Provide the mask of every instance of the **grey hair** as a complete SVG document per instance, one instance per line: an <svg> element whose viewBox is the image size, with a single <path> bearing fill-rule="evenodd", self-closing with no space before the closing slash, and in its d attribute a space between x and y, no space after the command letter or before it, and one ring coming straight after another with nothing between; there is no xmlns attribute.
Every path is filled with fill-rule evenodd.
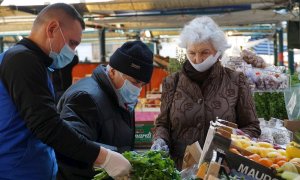
<svg viewBox="0 0 300 180"><path fill-rule="evenodd" d="M219 51L223 52L231 46L228 43L224 33L220 28L210 17L204 16L202 17L198 17L189 22L187 25L185 25L180 35L179 39L180 41L179 46L182 48L187 48L188 43L189 44L200 43L208 41L212 41L211 42L216 50Z"/></svg>
<svg viewBox="0 0 300 180"><path fill-rule="evenodd" d="M108 64L106 66L106 72L108 73L110 70L111 69L113 68ZM121 74L121 75L125 74L121 72L115 69L115 70Z"/></svg>
<svg viewBox="0 0 300 180"><path fill-rule="evenodd" d="M106 67L106 72L108 73L111 68L109 64L107 64Z"/></svg>

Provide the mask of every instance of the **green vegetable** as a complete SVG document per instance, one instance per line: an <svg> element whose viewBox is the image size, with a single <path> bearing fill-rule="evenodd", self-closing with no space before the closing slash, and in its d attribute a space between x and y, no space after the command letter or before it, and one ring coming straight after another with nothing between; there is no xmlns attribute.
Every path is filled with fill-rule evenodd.
<svg viewBox="0 0 300 180"><path fill-rule="evenodd" d="M298 131L294 133L294 141L299 144L300 144L300 131Z"/></svg>
<svg viewBox="0 0 300 180"><path fill-rule="evenodd" d="M101 168L96 168L95 171L98 172L94 177L92 180L101 180L109 178L109 176L105 170Z"/></svg>
<svg viewBox="0 0 300 180"><path fill-rule="evenodd" d="M123 153L123 156L127 159L128 159L132 166L132 170L130 174L130 179L133 180L179 180L180 178L180 174L178 170L176 170L174 162L169 158L167 153L163 151L147 151L142 153L138 153L133 151L128 152L128 151ZM102 180L98 178L96 179L95 178L100 174L97 174L94 178L95 179L93 180ZM104 177L101 176L102 179L108 178L108 175ZM104 172L100 172L101 175Z"/></svg>
<svg viewBox="0 0 300 180"><path fill-rule="evenodd" d="M285 95L281 92L275 92L271 93L269 92L266 92L262 93L256 93L254 94L254 98L256 110L258 117L262 117L267 120L268 120L272 117L280 119L287 119L287 113L285 105L284 96Z"/></svg>
<svg viewBox="0 0 300 180"><path fill-rule="evenodd" d="M178 171L174 168L175 165L173 161L168 156L164 151L147 151L141 154L131 151L132 152L127 152L123 153L124 157L127 158L133 167L131 179L133 180L137 180L141 179L146 180L154 180L158 179L165 180L163 179L170 180L176 180L180 179L180 175Z"/></svg>
<svg viewBox="0 0 300 180"><path fill-rule="evenodd" d="M298 178L300 175L297 173L286 171L284 171L281 175L282 178L288 180L292 180Z"/></svg>
<svg viewBox="0 0 300 180"><path fill-rule="evenodd" d="M290 80L291 78L291 86L296 86L300 84L300 81L298 75L300 74L296 73L292 75L291 74Z"/></svg>
<svg viewBox="0 0 300 180"><path fill-rule="evenodd" d="M186 60L186 53L181 49L177 49L176 52L176 58L171 58L169 59L169 63L167 69L167 71L171 74L177 72L181 70L183 65Z"/></svg>

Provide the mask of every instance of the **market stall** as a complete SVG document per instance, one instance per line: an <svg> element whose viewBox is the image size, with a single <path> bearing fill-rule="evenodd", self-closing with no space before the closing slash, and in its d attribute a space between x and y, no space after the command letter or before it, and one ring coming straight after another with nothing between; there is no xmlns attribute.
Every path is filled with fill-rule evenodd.
<svg viewBox="0 0 300 180"><path fill-rule="evenodd" d="M297 124L291 125L291 121L285 121L275 118L267 119L259 118L262 134L257 138L250 137L246 134L241 134L236 124L220 119L210 121L210 126L203 148L196 142L188 146L185 151L182 171L178 172L175 168L174 163L165 152L158 152L149 150L152 144L154 127L155 120L160 112L161 85L162 79L161 77L156 86L139 98L139 102L135 110L136 131L135 140L135 148L136 152L127 152L123 154L128 160L134 164L132 172L125 178L158 179L162 178L173 179L249 179L275 180L300 178L300 138L298 132ZM242 72L246 77L253 93L287 92L291 86L290 77L285 71L284 67L269 65L261 58L254 53L248 50L242 50L239 56L232 57L223 65L237 71ZM156 169L157 174L149 175L146 169ZM165 161L164 166L160 166L160 161L153 160L155 156L159 159ZM165 166L169 166L170 174L166 174ZM100 174L104 175L101 169L96 179L100 179ZM152 82L149 87L154 87ZM297 98L293 100L297 102Z"/></svg>

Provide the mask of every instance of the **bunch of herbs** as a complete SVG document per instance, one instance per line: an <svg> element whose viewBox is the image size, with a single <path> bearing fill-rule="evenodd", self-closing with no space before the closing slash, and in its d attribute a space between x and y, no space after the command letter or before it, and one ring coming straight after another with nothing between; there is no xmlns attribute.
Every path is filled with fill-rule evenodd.
<svg viewBox="0 0 300 180"><path fill-rule="evenodd" d="M131 172L129 176L131 180L179 180L180 178L180 173L175 167L174 161L170 158L166 152L162 151L153 151L149 150L151 151L141 152L143 153L138 153L134 151L128 151L123 153L123 156L131 163L132 167L132 168ZM96 175L95 174L94 180L100 180L109 178L108 174L103 170Z"/></svg>

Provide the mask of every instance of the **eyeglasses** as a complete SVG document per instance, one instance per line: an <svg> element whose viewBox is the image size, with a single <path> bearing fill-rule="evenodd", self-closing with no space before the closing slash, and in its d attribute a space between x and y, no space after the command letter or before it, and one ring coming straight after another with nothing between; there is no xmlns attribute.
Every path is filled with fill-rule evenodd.
<svg viewBox="0 0 300 180"><path fill-rule="evenodd" d="M121 76L123 79L123 80L127 79L129 81L134 85L138 87L141 87L147 84L147 83L141 81L131 77L127 75L120 72Z"/></svg>

